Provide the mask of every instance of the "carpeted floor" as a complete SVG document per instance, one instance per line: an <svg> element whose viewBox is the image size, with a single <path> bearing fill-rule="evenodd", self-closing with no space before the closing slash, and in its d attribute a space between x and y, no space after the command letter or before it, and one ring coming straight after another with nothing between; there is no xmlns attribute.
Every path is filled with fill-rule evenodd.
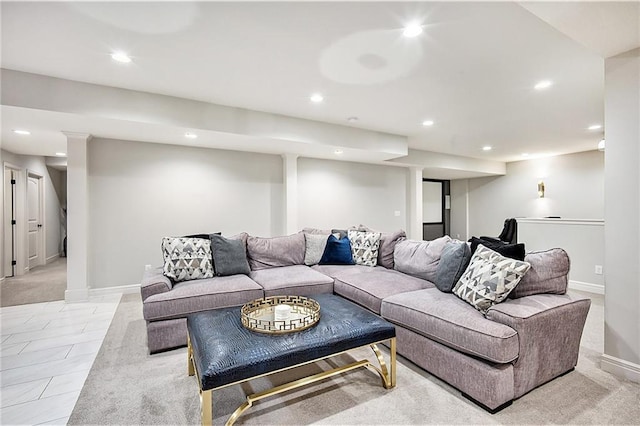
<svg viewBox="0 0 640 426"><path fill-rule="evenodd" d="M314 385L258 402L239 419L238 424L284 425L291 424L530 424L638 424L640 420L640 385L620 379L601 370L598 365L603 343L603 296L592 296L593 302L582 342L580 359L576 370L527 394L499 413L491 415L463 397L460 392L400 357L398 366L397 387L391 390L381 388L379 376L363 368ZM151 356L147 354L145 328L139 295L124 295L68 424L199 424L199 402L196 379L187 375L185 348ZM237 385L214 392L214 424L222 424L244 399L243 393L259 391L280 383L327 368L328 364L321 363L280 374L270 379L263 378L241 386ZM368 349L362 349L329 361L335 364L372 355Z"/></svg>
<svg viewBox="0 0 640 426"><path fill-rule="evenodd" d="M27 304L64 300L64 296L67 284L67 265L66 258L59 258L54 261L46 265L35 267L26 274L5 279L0 285L0 306L3 307Z"/></svg>

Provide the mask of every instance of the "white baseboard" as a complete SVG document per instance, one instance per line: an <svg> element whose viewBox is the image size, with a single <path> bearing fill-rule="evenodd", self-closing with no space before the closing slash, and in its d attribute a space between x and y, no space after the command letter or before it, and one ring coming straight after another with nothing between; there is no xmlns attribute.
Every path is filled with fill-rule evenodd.
<svg viewBox="0 0 640 426"><path fill-rule="evenodd" d="M583 282L579 281L569 280L568 287L570 289L572 289L586 292L604 295L605 293L605 289L604 285Z"/></svg>
<svg viewBox="0 0 640 426"><path fill-rule="evenodd" d="M89 291L85 287L81 289L77 289L71 290L67 289L65 292L65 302L70 303L85 302L89 300Z"/></svg>
<svg viewBox="0 0 640 426"><path fill-rule="evenodd" d="M622 377L637 383L640 383L640 365L605 354L601 356L601 369L620 377Z"/></svg>
<svg viewBox="0 0 640 426"><path fill-rule="evenodd" d="M46 264L52 263L54 261L58 258L60 257L60 253L57 253L53 255L46 258L45 263Z"/></svg>
<svg viewBox="0 0 640 426"><path fill-rule="evenodd" d="M101 288L89 289L89 296L101 296L119 293L126 294L140 292L140 284L133 284L129 285Z"/></svg>

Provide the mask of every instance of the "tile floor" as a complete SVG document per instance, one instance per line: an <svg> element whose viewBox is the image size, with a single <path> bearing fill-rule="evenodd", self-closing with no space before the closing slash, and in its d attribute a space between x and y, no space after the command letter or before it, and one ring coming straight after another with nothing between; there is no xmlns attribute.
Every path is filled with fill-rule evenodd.
<svg viewBox="0 0 640 426"><path fill-rule="evenodd" d="M71 413L119 303L121 293L91 298L89 302L69 304L59 301L7 307L0 309L0 424L50 424L65 425Z"/></svg>

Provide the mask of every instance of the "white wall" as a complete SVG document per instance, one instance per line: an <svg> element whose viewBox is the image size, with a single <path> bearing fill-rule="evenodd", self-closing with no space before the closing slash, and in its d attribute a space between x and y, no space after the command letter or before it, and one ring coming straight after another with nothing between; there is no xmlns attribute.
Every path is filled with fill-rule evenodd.
<svg viewBox="0 0 640 426"><path fill-rule="evenodd" d="M406 217L407 169L397 167L305 158L298 158L298 224L300 229L305 227L330 228L346 227L361 224L384 231L391 231L401 228L406 230ZM396 211L400 212L400 216L395 216Z"/></svg>
<svg viewBox="0 0 640 426"><path fill-rule="evenodd" d="M510 217L529 218L540 218L548 216L559 216L564 219L604 219L604 153L593 151L508 163L506 176L486 177L451 182L452 210L451 235L466 239L472 236L499 236L505 219ZM556 221L552 224L542 221L532 223L519 223L518 242L524 242L527 251L561 247L567 250L572 262L570 277L572 287L602 292L606 281L602 275L595 274L595 265L604 265L604 228L601 223L597 226ZM545 185L545 198L538 198L537 184L542 179Z"/></svg>
<svg viewBox="0 0 640 426"><path fill-rule="evenodd" d="M59 176L55 175L55 170L52 177L51 169L46 166L44 157L36 156L17 155L3 150L1 154L2 162L6 162L21 168L21 180L26 179L26 171L32 171L39 175L43 176L44 186L44 197L45 201L44 210L45 242L46 242L45 259L51 259L60 254L61 240L60 211L60 200L53 183L54 180L58 180ZM26 234L24 246L26 250ZM19 196L26 196L25 193ZM22 255L26 256L26 252Z"/></svg>
<svg viewBox="0 0 640 426"><path fill-rule="evenodd" d="M607 145L606 150L606 207L605 214L606 276L604 353L601 365L603 369L640 382L640 257L638 248L640 244L640 127L639 123L640 109L640 48L605 60L605 124Z"/></svg>
<svg viewBox="0 0 640 426"><path fill-rule="evenodd" d="M500 233L505 219L511 217L535 217L558 216L577 219L604 219L604 154L598 150L579 153L508 163L506 176L467 179L468 184L469 234L496 236ZM455 181L452 185L452 212L463 207L466 188L464 182ZM464 236L463 222L457 211L456 220L452 220L452 235L460 234ZM545 198L538 198L537 185L539 180L545 181Z"/></svg>
<svg viewBox="0 0 640 426"><path fill-rule="evenodd" d="M88 161L89 221L89 288L98 288L128 285L140 282L145 264L162 265L160 245L162 236L178 236L195 233L210 233L220 231L227 236L243 231L260 236L283 235L282 157L278 156L103 139L92 139L89 143Z"/></svg>

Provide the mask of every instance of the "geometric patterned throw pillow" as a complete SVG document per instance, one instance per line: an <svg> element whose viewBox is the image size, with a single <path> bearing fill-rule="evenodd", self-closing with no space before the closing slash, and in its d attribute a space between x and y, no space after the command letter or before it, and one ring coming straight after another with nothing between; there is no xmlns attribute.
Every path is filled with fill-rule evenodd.
<svg viewBox="0 0 640 426"><path fill-rule="evenodd" d="M162 250L164 261L163 274L177 282L205 278L212 278L214 274L212 262L211 244L209 239L164 237L162 240Z"/></svg>
<svg viewBox="0 0 640 426"><path fill-rule="evenodd" d="M351 243L353 259L356 264L367 266L376 266L377 262L381 233L377 232L369 232L354 230L348 230L348 237Z"/></svg>
<svg viewBox="0 0 640 426"><path fill-rule="evenodd" d="M493 305L502 302L516 286L530 267L529 263L502 256L498 253L482 245L479 245L470 262L468 267L452 291L459 297L472 305L478 310L484 313Z"/></svg>

